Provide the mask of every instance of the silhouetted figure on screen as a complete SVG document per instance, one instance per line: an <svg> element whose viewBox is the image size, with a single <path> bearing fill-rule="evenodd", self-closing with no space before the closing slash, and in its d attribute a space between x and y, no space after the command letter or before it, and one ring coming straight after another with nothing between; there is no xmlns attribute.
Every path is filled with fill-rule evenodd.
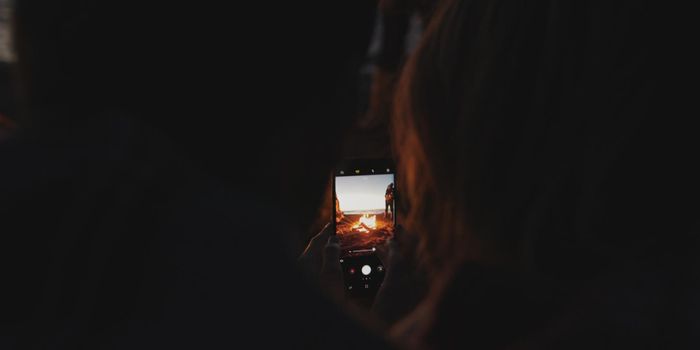
<svg viewBox="0 0 700 350"><path fill-rule="evenodd" d="M387 187L387 188L385 192L385 212L384 216L393 218L395 209L394 210L395 190L394 183L390 183Z"/></svg>

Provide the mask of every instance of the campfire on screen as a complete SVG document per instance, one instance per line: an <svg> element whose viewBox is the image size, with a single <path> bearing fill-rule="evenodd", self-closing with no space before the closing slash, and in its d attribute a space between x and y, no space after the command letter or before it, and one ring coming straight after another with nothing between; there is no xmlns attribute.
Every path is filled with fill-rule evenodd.
<svg viewBox="0 0 700 350"><path fill-rule="evenodd" d="M352 229L357 231L367 233L377 228L376 215L363 214L358 220L352 227Z"/></svg>

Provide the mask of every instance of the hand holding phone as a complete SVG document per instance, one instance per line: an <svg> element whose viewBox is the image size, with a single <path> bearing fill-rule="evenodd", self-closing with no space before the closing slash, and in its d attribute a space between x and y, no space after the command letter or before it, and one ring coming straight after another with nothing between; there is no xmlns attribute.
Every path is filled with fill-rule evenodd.
<svg viewBox="0 0 700 350"><path fill-rule="evenodd" d="M383 280L385 268L377 256L377 249L383 245L394 235L396 224L395 202L396 196L396 181L393 164L386 160L354 160L343 163L337 167L333 179L333 216L334 232L340 243L340 261L343 271L346 291L351 295L372 298Z"/></svg>

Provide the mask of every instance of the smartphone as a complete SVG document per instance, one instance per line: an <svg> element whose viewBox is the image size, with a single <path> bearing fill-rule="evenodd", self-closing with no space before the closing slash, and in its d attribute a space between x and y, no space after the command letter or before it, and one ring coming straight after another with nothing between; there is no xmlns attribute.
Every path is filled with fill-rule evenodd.
<svg viewBox="0 0 700 350"><path fill-rule="evenodd" d="M343 271L346 292L350 295L372 298L384 279L385 268L377 255L377 249L387 242L394 234L397 221L396 209L396 177L393 162L383 159L363 160L357 159L343 162L336 167L333 177L333 217L334 231L339 239L341 248L340 261Z"/></svg>

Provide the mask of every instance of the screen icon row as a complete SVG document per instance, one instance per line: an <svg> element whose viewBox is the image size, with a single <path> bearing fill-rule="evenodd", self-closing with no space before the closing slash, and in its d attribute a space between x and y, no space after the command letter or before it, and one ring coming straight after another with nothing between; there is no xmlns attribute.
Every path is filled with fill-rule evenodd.
<svg viewBox="0 0 700 350"><path fill-rule="evenodd" d="M356 174L360 174L361 172L361 170L359 169L355 169L354 172ZM340 175L345 175L345 171L341 170L339 172ZM392 169L388 168L386 170L387 173L390 173ZM376 173L375 169L370 169L371 173Z"/></svg>

